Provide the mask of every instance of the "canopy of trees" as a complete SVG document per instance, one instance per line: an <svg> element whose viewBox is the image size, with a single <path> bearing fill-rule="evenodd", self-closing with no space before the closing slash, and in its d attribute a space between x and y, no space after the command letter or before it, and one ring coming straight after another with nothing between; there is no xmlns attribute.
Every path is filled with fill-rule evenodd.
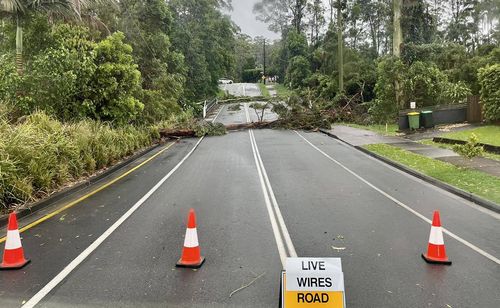
<svg viewBox="0 0 500 308"><path fill-rule="evenodd" d="M129 123L152 123L165 119L183 109L198 108L196 102L218 95L217 82L219 78L228 76L235 71L236 28L227 16L222 13L222 8L230 8L232 1L206 0L99 0L44 1L24 0L0 0L0 103L12 106L20 116L41 109L65 121L88 118L109 122L118 125Z"/></svg>
<svg viewBox="0 0 500 308"><path fill-rule="evenodd" d="M274 43L274 51L268 60L271 70L279 75L281 79L303 96L307 95L324 104L356 104L371 112L369 117L362 116L363 121L393 121L399 109L408 108L410 101L416 101L419 107L441 104L462 103L467 96L490 92L482 90L482 85L489 83L478 78L480 69L500 62L498 55L500 51L500 0L452 0L442 1L420 0L334 0L325 1L305 0L261 0L253 7L258 19L268 23L269 29L281 33L282 39ZM484 71L481 76L493 76Z"/></svg>

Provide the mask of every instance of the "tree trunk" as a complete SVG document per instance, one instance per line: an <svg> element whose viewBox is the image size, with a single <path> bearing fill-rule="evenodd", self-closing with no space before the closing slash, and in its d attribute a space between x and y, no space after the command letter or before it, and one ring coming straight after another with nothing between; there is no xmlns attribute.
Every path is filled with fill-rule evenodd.
<svg viewBox="0 0 500 308"><path fill-rule="evenodd" d="M338 33L338 59L339 81L339 92L343 93L344 91L344 70L343 63L344 65L343 56L343 18L342 13L341 0L338 0L337 2L338 8L337 6L337 11Z"/></svg>
<svg viewBox="0 0 500 308"><path fill-rule="evenodd" d="M17 73L21 76L22 76L24 71L23 54L23 29L20 21L18 17L17 19L17 23L16 40L16 65Z"/></svg>
<svg viewBox="0 0 500 308"><path fill-rule="evenodd" d="M393 46L393 55L397 57L400 57L401 51L401 46L403 39L402 31L401 26L401 14L402 0L393 0L394 20Z"/></svg>
<svg viewBox="0 0 500 308"><path fill-rule="evenodd" d="M393 55L399 58L401 54L401 47L403 39L402 31L401 26L401 9L403 0L393 0L394 20L393 46ZM398 108L399 108L404 104L401 100L402 95L401 90L401 86L398 79L397 80L397 76L394 84L395 88L395 97Z"/></svg>

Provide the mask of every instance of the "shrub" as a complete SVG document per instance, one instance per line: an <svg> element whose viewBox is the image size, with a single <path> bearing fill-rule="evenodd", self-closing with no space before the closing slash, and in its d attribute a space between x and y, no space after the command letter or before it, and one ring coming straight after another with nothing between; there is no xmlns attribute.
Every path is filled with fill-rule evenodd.
<svg viewBox="0 0 500 308"><path fill-rule="evenodd" d="M438 104L446 103L443 94L449 83L446 75L433 63L428 63L417 61L410 66L405 75L404 84L404 97L406 101L415 101L419 107L430 106Z"/></svg>
<svg viewBox="0 0 500 308"><path fill-rule="evenodd" d="M13 57L9 55L5 54L0 56L0 102L15 104L16 93L19 89L19 84L21 80L19 76L16 71L15 64Z"/></svg>
<svg viewBox="0 0 500 308"><path fill-rule="evenodd" d="M292 58L289 65L287 69L286 77L286 81L290 83L292 88L298 88L302 87L306 85L306 81L311 74L309 61L305 57L301 56L297 56Z"/></svg>
<svg viewBox="0 0 500 308"><path fill-rule="evenodd" d="M95 170L105 167L143 147L149 146L159 135L159 127L136 127L128 125L118 128L113 128L108 124L87 120L70 124L64 124L40 111L26 117L22 123L15 125L8 124L5 119L0 118L0 184L0 208L29 201L36 197L50 192L68 181L77 179L84 175L92 174Z"/></svg>
<svg viewBox="0 0 500 308"><path fill-rule="evenodd" d="M31 62L24 81L24 100L33 104L25 112L40 108L62 120L81 119L94 113L93 105L86 102L91 90L89 86L93 78L96 69L94 49L95 45L90 38L90 34L87 28L65 24L55 25L51 35L53 42L52 46L35 56Z"/></svg>
<svg viewBox="0 0 500 308"><path fill-rule="evenodd" d="M94 111L94 117L99 120L109 121L121 125L128 123L136 118L137 114L143 110L144 106L137 98L140 93L141 87L141 76L132 56L132 47L124 42L124 36L122 32L117 32L98 43L95 49L95 56L97 68L90 86L92 90L88 103L93 105L89 107Z"/></svg>
<svg viewBox="0 0 500 308"><path fill-rule="evenodd" d="M497 64L480 69L478 75L481 87L481 99L484 105L484 114L486 119L492 121L499 121L500 119L500 64Z"/></svg>
<svg viewBox="0 0 500 308"><path fill-rule="evenodd" d="M473 95L471 91L464 82L460 81L456 83L448 83L447 87L444 90L443 96L447 102L454 104L457 104L463 102L468 96Z"/></svg>
<svg viewBox="0 0 500 308"><path fill-rule="evenodd" d="M404 64L399 59L392 57L388 57L379 62L377 69L378 80L375 87L375 91L377 99L372 103L369 109L369 113L372 115L376 122L384 123L394 121L400 106L397 101L395 83L398 80L402 86L403 75L405 68Z"/></svg>
<svg viewBox="0 0 500 308"><path fill-rule="evenodd" d="M462 145L457 145L453 146L453 150L462 156L463 156L470 159L474 157L476 157L482 155L484 151L483 147L478 145L478 136L473 133L472 133L467 143Z"/></svg>

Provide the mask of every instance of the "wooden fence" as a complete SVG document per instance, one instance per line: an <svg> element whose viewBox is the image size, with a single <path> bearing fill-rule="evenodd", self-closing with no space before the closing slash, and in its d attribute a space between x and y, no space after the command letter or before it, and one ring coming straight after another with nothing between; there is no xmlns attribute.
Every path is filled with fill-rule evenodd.
<svg viewBox="0 0 500 308"><path fill-rule="evenodd" d="M467 121L470 123L478 123L483 122L484 119L482 109L482 105L480 102L480 97L478 96L469 96L467 100L468 105L467 114Z"/></svg>

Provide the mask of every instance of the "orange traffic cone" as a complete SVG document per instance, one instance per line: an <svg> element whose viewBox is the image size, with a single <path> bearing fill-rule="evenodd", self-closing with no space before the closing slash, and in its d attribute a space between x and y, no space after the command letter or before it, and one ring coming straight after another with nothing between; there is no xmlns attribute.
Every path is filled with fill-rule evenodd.
<svg viewBox="0 0 500 308"><path fill-rule="evenodd" d="M176 264L177 267L194 268L200 268L204 262L205 258L201 256L197 233L195 215L194 209L190 209L188 217L187 228L184 242L184 246L182 252L182 256Z"/></svg>
<svg viewBox="0 0 500 308"><path fill-rule="evenodd" d="M23 267L31 261L29 259L25 259L18 228L17 220L15 212L9 215L7 235L3 257L3 261L0 265L0 270L19 269Z"/></svg>
<svg viewBox="0 0 500 308"><path fill-rule="evenodd" d="M443 237L439 211L435 211L434 213L429 240L427 253L422 255L424 260L429 263L438 264L450 265L453 263L447 258Z"/></svg>

